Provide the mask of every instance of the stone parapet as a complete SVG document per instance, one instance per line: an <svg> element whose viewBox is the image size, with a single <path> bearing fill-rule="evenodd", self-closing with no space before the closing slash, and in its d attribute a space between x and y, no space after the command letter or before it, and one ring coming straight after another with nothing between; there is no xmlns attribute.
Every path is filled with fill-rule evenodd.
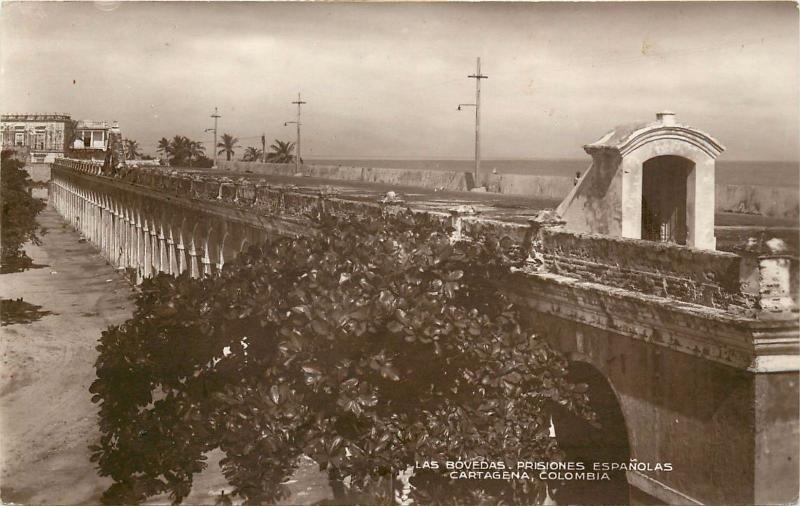
<svg viewBox="0 0 800 506"><path fill-rule="evenodd" d="M740 276L742 258L736 254L718 251L696 249L668 243L660 243L591 234L582 234L550 229L542 232L542 248L547 265L552 272L604 284L715 308L750 311L757 309L758 299L755 294L742 291Z"/></svg>
<svg viewBox="0 0 800 506"><path fill-rule="evenodd" d="M456 207L449 213L431 211L419 202L386 201L378 202L354 196L343 197L324 189L300 189L293 185L271 185L268 181L180 172L163 168L122 168L104 172L102 164L89 161L60 159L53 165L55 170L117 180L185 199L211 201L222 207L243 209L261 215L288 215L301 218L322 212L349 214L380 213L388 207L400 207L439 216L442 221L454 229L461 240L487 233L510 242L528 251L531 262L537 272L546 272L677 301L694 304L749 318L759 318L768 313L770 318L797 319L797 309L789 285L791 262L785 254L778 260L773 253L755 261L751 254L739 255L726 252L695 249L679 245L564 231L558 217L551 211L544 211L527 223L487 219L470 209Z"/></svg>

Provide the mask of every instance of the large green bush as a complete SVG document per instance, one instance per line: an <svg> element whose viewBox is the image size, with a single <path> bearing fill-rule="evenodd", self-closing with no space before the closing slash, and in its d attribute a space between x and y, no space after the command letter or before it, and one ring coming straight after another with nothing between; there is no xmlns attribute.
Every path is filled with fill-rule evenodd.
<svg viewBox="0 0 800 506"><path fill-rule="evenodd" d="M39 236L43 231L36 221L36 217L46 206L45 201L32 197L30 192L34 185L28 173L24 168L24 162L15 159L11 150L3 150L0 165L0 180L2 207L2 222L0 226L0 242L1 246L0 273L14 272L31 267L32 261L24 251L23 247L26 242L32 242L39 245Z"/></svg>
<svg viewBox="0 0 800 506"><path fill-rule="evenodd" d="M193 476L205 467L204 453L219 447L226 455L221 464L234 493L250 504L272 503L286 496L282 483L293 473L302 454L309 456L328 472L338 492L343 478L350 477L348 494L368 494L365 503L392 503L390 484L398 471L423 460L487 459L492 461L557 460L562 456L549 434L548 408L553 402L587 416L584 390L565 381L565 361L539 337L519 327L517 311L496 284L511 277L509 267L522 261L517 249L491 237L452 244L446 230L434 219L405 212L378 218L318 218L313 234L298 238L275 238L242 254L217 276L198 279L160 275L144 282L134 318L103 333L96 365L98 378L91 388L100 407L101 442L91 448L101 473L116 481L103 497L105 503L133 503L166 491L177 504L189 494ZM453 482L437 471L420 471L413 477L414 497L423 502L496 502L533 503L542 498L543 484L535 480L478 480Z"/></svg>

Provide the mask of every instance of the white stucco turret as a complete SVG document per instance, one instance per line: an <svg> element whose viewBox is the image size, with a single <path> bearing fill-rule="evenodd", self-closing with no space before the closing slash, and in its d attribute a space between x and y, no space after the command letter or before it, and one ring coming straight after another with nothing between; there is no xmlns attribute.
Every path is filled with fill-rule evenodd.
<svg viewBox="0 0 800 506"><path fill-rule="evenodd" d="M704 132L676 122L674 113L666 111L657 114L657 120L649 123L638 123L617 127L593 143L584 146L585 151L592 157L592 165L558 207L558 213L566 223L566 228L573 231L678 243L701 249L715 249L714 224L715 160L724 149L720 143Z"/></svg>

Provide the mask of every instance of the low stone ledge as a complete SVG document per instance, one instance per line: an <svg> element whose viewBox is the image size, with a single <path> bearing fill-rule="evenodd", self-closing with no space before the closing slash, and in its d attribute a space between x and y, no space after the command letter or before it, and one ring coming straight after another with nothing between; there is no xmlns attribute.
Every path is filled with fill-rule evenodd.
<svg viewBox="0 0 800 506"><path fill-rule="evenodd" d="M415 208L400 201L373 202L362 199L329 195L325 192L304 190L293 185L271 186L262 182L255 184L246 180L235 181L223 176L188 176L155 168L137 169L134 173L118 171L103 175L98 164L59 159L53 165L55 171L61 170L104 179L119 180L193 200L207 200L221 206L231 206L263 216L268 215L307 218L319 212L342 214L373 214L406 208L432 216L458 235L457 240L487 234L526 250L540 272L552 272L584 280L709 307L725 309L750 316L754 309L760 309L761 298L776 300L776 289L762 289L766 276L754 277L753 272L761 268L759 262L748 264L739 254L695 249L673 244L568 232L561 229L559 219L542 211L540 218L526 225L516 222L485 219L473 212L446 213ZM772 302L773 316L780 317L784 307Z"/></svg>

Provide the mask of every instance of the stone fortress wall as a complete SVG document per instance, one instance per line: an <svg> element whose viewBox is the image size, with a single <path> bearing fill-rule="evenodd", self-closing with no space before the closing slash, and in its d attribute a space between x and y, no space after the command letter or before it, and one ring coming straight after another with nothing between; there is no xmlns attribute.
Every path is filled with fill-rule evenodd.
<svg viewBox="0 0 800 506"><path fill-rule="evenodd" d="M332 193L329 187L303 188L261 180L148 168L125 168L104 172L100 163L59 159L53 166L50 199L55 208L117 267L140 279L162 272L197 276L214 274L249 244L256 244L267 236L313 234L309 214L329 213L341 216L377 215L409 209L429 214L450 227L454 242L488 234L523 250L529 259L505 288L530 324L574 363L588 364L606 379L623 414L631 458L643 463L671 462L673 472L645 470L627 471L629 485L664 502L678 504L786 504L796 496L798 471L797 317L790 257L758 244L737 254L642 240L567 232L552 211L544 210L525 222L488 218L463 205L448 210L425 208L425 201L398 202L366 192L358 198Z"/></svg>
<svg viewBox="0 0 800 506"><path fill-rule="evenodd" d="M524 195L545 200L561 201L573 187L572 177L514 174L481 174L476 185L472 173L440 170L401 169L309 164L301 167L301 173L308 176L351 181L373 182L425 188L437 188L450 191L468 191L475 186L484 186L490 191L513 195ZM800 195L797 188L738 184L717 184L715 192L716 212L735 212L781 218L800 218ZM234 172L248 172L266 175L294 175L294 164L280 164L234 161L221 161L217 163L222 170Z"/></svg>

